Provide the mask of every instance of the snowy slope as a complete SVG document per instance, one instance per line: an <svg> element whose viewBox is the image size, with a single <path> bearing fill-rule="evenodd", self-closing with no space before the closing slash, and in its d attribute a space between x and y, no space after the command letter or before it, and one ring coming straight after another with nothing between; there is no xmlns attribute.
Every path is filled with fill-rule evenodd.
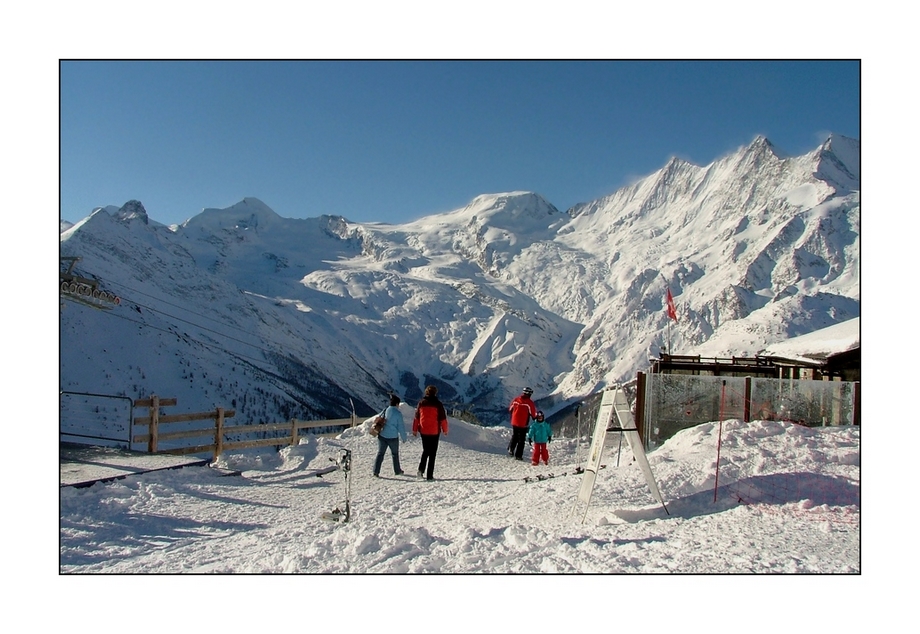
<svg viewBox="0 0 920 634"><path fill-rule="evenodd" d="M549 445L550 465L534 467L506 456L509 429L476 427L451 418L449 433L441 438L433 483L414 477L422 447L417 437L400 444L400 464L406 475L394 476L390 454L385 456L379 479L371 476L378 441L367 434L368 422L335 438L305 438L301 445L274 452L226 455L218 463L243 475L225 478L206 466L147 474L83 489L63 488L60 494L60 572L65 573L446 573L843 574L861 574L859 427L808 428L776 421L708 423L680 432L648 456L667 509L655 500L628 450L608 440L589 506L577 502L581 480L574 468L585 465L587 443L557 438ZM346 490L342 471L318 478L313 474L342 456L345 449L352 451L350 522L330 524L319 519L322 513L344 505ZM721 457L718 496L714 488L716 455ZM744 612L750 613L751 590L746 589ZM525 477L555 477L526 483Z"/></svg>
<svg viewBox="0 0 920 634"><path fill-rule="evenodd" d="M539 256L520 259L514 274L534 293L547 298L558 312L586 326L576 346L577 364L562 385L562 391L577 391L630 377L666 344L667 318L663 310L666 288L670 286L679 310L679 323L671 327L672 350L689 354L703 353L701 346L728 329L729 335L711 354L753 354L774 341L858 316L858 221L859 213L858 182L847 181L847 188L821 180L816 174L829 171L824 165L843 161L828 159L830 140L821 151L797 158L782 158L767 140L759 137L748 147L703 168L673 158L661 171L604 199L569 210L574 220L560 231L560 237L552 246L538 245ZM560 297L550 290L561 269L569 279L591 279L593 283L579 284L574 302L571 293Z"/></svg>
<svg viewBox="0 0 920 634"><path fill-rule="evenodd" d="M343 416L354 406L361 416L381 406L390 388L414 403L427 383L437 384L448 407L489 424L504 422L507 402L525 385L531 385L547 411L611 383L631 378L667 343L668 320L663 309L666 287L674 294L680 321L670 324L672 352L714 356L754 354L780 341L859 317L859 141L832 135L822 146L800 157L786 157L763 137L704 167L673 159L660 170L604 198L561 212L535 192L480 195L463 208L401 225L350 222L340 217L283 219L262 202L250 197L227 209L206 209L177 228L150 221L140 202L101 209L61 234L61 254L82 256L75 273L98 279L126 300L107 314L70 303L62 310L62 389L179 397L184 409L236 405L248 419Z"/></svg>
<svg viewBox="0 0 920 634"><path fill-rule="evenodd" d="M75 271L103 279L103 286L123 297L121 305L110 311L98 311L67 302L61 310L61 390L128 394L132 399L153 394L178 398L181 411L198 411L219 406L236 409L238 418L251 421L314 417L320 413L333 418L350 414L349 396L362 406L362 391L369 400L382 388L368 389L366 384L353 386L352 376L361 372L360 362L341 354L329 332L334 327L306 312L288 310L203 267L170 229L149 224L140 216L120 221L101 209L62 235L61 254L82 256Z"/></svg>

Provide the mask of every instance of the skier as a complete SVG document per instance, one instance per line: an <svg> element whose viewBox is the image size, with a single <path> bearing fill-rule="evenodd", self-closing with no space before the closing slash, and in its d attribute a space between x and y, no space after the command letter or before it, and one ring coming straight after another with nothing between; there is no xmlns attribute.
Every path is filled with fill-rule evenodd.
<svg viewBox="0 0 920 634"><path fill-rule="evenodd" d="M440 433L448 434L448 423L445 409L437 396L437 387L430 385L425 388L424 397L419 403L416 409L413 424L413 437L421 433L423 450L418 469L418 478L427 476L427 481L433 481L434 468Z"/></svg>
<svg viewBox="0 0 920 634"><path fill-rule="evenodd" d="M513 399L509 407L512 431L512 435L508 450L508 454L518 460L523 460L524 445L528 429L529 420L536 417L537 411L535 404L531 398L533 391L530 387L525 387L521 395Z"/></svg>
<svg viewBox="0 0 920 634"><path fill-rule="evenodd" d="M378 451L374 465L373 475L378 478L386 450L389 448L392 456L393 466L395 475L400 475L404 473L400 466L399 455L399 449L400 437L404 443L407 439L403 415L399 409L400 397L391 393L389 405L381 415L385 418L384 426L378 435Z"/></svg>
<svg viewBox="0 0 920 634"><path fill-rule="evenodd" d="M549 422L545 420L544 415L542 411L538 411L536 415L534 424L530 426L527 437L528 441L533 443L533 450L531 462L533 466L537 466L542 458L545 465L548 465L549 453L548 455L547 443L552 441L552 431Z"/></svg>

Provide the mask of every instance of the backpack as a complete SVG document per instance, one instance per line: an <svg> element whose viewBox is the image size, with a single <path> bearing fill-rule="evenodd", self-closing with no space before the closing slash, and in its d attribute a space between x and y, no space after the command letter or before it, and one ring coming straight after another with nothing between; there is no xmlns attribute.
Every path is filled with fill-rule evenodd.
<svg viewBox="0 0 920 634"><path fill-rule="evenodd" d="M385 424L386 420L383 415L378 415L374 420L370 430L369 429L369 434L374 437L377 437L382 430Z"/></svg>

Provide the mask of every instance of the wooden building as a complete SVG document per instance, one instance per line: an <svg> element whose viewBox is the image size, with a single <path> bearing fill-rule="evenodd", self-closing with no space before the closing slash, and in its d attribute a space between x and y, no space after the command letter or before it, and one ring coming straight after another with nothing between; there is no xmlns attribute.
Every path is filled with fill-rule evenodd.
<svg viewBox="0 0 920 634"><path fill-rule="evenodd" d="M754 357L708 358L698 356L661 354L660 358L651 360L650 373L720 376L757 377L810 380L827 380L860 381L860 348L856 348L831 355L816 355L812 358L804 357L795 357L791 358L771 355L758 355Z"/></svg>
<svg viewBox="0 0 920 634"><path fill-rule="evenodd" d="M685 374L720 376L742 376L813 380L834 380L854 382L860 381L860 318L854 319L771 345L754 357L706 358L698 356L674 355L662 351L661 358L651 360L650 373Z"/></svg>

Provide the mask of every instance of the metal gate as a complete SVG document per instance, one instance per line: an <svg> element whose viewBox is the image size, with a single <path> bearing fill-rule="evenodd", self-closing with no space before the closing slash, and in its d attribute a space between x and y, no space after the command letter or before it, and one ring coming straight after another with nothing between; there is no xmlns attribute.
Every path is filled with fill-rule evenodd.
<svg viewBox="0 0 920 634"><path fill-rule="evenodd" d="M59 430L61 442L131 448L131 438L133 434L133 400L126 396L88 393L83 392L60 391L60 407Z"/></svg>

